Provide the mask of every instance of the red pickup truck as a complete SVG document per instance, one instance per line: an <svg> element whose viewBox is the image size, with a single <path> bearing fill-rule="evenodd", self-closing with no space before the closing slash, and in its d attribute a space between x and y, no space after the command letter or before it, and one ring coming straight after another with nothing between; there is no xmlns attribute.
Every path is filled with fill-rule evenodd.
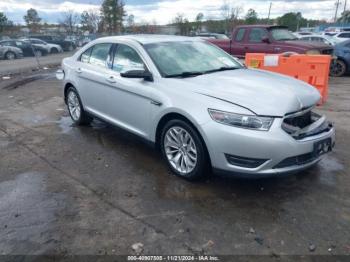
<svg viewBox="0 0 350 262"><path fill-rule="evenodd" d="M233 31L231 39L208 39L206 40L218 46L235 57L243 58L246 53L275 53L294 52L302 54L326 54L331 55L333 52L333 48L328 45L301 41L290 32L287 27L266 25L244 25L240 26L237 26Z"/></svg>

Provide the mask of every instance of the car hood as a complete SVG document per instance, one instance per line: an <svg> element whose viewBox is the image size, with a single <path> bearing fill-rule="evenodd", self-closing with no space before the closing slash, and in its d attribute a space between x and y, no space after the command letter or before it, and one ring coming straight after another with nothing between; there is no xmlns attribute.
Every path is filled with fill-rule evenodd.
<svg viewBox="0 0 350 262"><path fill-rule="evenodd" d="M248 109L257 115L274 116L283 116L288 113L295 112L314 105L320 100L320 94L315 88L308 84L298 80L278 74L261 70L247 69L236 69L238 70L220 72L182 79L179 81L185 81L192 86L191 90L198 94L207 96L216 99L241 106Z"/></svg>

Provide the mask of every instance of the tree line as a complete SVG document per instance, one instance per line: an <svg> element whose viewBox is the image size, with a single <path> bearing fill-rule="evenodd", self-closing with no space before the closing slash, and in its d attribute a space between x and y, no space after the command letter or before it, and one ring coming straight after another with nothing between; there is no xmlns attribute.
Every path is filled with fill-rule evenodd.
<svg viewBox="0 0 350 262"><path fill-rule="evenodd" d="M39 15L36 9L30 8L26 13L23 18L30 32L35 33L39 32L43 28L52 27L57 25L64 28L68 35L76 34L79 31L87 31L91 33L102 32L110 34L117 34L123 32L123 22L126 17L125 5L123 0L104 0L99 11L95 10L88 10L84 11L80 14L72 10L63 13L61 18L57 22L57 24L46 24ZM3 12L0 12L0 33L18 31L20 27L9 20Z"/></svg>
<svg viewBox="0 0 350 262"><path fill-rule="evenodd" d="M70 35L80 32L99 33L103 34L136 33L156 33L156 21L148 22L135 23L135 17L133 14L127 15L123 0L104 0L101 5L100 10L87 10L79 14L72 10L65 12L55 25L50 25L44 22L36 10L32 8L28 10L23 18L30 32L39 32L41 28L53 27L58 25L64 28L66 33ZM235 26L243 24L273 24L287 26L291 31L296 31L303 27L312 27L321 24L325 24L327 21L317 20L312 20L304 18L300 12L288 12L274 19L264 18L259 17L258 13L254 9L250 9L245 13L243 13L243 7L239 6L231 6L224 0L223 4L220 8L220 17L213 18L207 17L202 13L198 13L193 21L189 21L184 14L177 14L169 25L177 27L178 31L181 35L189 35L204 29L209 32L224 33L229 34ZM0 12L0 33L18 31L20 27L8 19L4 13ZM350 23L350 11L345 11L337 21L341 23Z"/></svg>

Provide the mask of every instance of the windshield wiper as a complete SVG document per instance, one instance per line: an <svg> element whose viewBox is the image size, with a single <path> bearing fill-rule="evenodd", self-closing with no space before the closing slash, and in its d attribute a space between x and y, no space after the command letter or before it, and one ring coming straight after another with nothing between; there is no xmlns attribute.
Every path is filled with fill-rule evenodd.
<svg viewBox="0 0 350 262"><path fill-rule="evenodd" d="M204 72L196 71L185 71L187 72L183 72L178 74L166 75L165 78L169 78L182 77L180 78L192 77L200 75L204 74L202 73Z"/></svg>
<svg viewBox="0 0 350 262"><path fill-rule="evenodd" d="M205 74L217 72L224 71L233 70L240 69L237 67L219 67L221 68L206 71L204 72Z"/></svg>

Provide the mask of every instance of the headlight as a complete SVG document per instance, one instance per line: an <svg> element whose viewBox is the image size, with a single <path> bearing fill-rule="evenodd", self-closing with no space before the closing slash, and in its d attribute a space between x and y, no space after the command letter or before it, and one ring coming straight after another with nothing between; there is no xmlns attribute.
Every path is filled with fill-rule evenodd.
<svg viewBox="0 0 350 262"><path fill-rule="evenodd" d="M257 130L264 131L268 131L270 128L272 124L274 119L270 117L262 117L251 115L244 115L226 112L221 111L217 110L209 109L209 113L212 119L217 122L228 125L237 127Z"/></svg>
<svg viewBox="0 0 350 262"><path fill-rule="evenodd" d="M313 49L306 51L306 54L309 55L317 55L321 54L319 50Z"/></svg>

